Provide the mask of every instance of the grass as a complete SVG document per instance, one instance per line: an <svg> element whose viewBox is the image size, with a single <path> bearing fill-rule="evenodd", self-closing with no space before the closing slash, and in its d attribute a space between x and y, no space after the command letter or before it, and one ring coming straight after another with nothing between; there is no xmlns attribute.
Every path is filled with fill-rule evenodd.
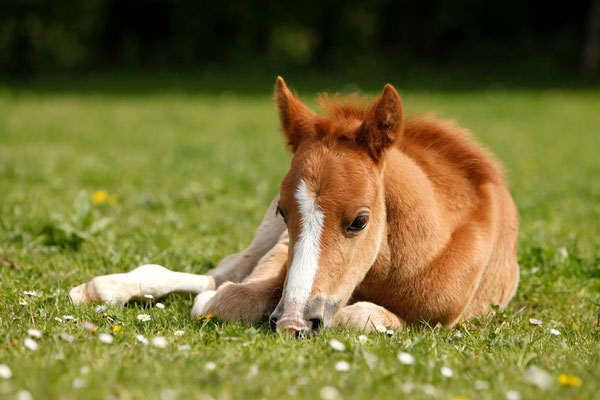
<svg viewBox="0 0 600 400"><path fill-rule="evenodd" d="M216 265L221 258L247 245L289 164L269 93L226 93L169 91L112 93L102 92L4 89L0 93L0 257L6 258L0 265L0 363L11 367L13 378L0 380L0 398L17 398L25 389L36 399L235 398L320 398L330 385L342 398L435 398L504 399L508 390L518 391L522 398L597 398L600 391L600 248L600 91L556 90L401 91L405 109L416 113L433 110L466 126L503 161L521 217L519 259L522 270L520 288L507 310L453 329L439 328L400 332L391 337L373 333L363 345L354 331L329 331L310 339L298 340L271 334L266 327L191 321L189 315L192 299L188 294L164 298L165 310L141 303L108 308L106 316L89 307L74 307L67 298L68 289L96 275L127 271L142 263L155 262L180 271L203 273ZM526 372L532 365L550 373L549 387L543 389L527 381ZM23 345L30 327L44 332L37 351L32 352ZM164 349L139 343L134 336L166 336L169 345ZM563 388L557 379L561 373L581 378L581 386ZM111 345L99 342L98 333L111 333L121 321L124 325ZM93 204L90 195L103 189L117 201ZM414 365L402 365L397 358L398 351L408 352L417 359ZM342 359L351 364L349 372L338 372L333 366ZM81 321L92 321L98 328L94 334L82 328ZM334 338L346 344L342 353L327 344ZM452 378L444 378L439 371L445 365L455 372ZM150 314L153 320L142 323L135 318L140 313ZM72 314L76 320L60 323L54 318ZM72 344L59 338L64 331L74 336ZM530 324L529 318L543 319L542 328ZM475 381L486 381L490 388L477 389ZM30 290L38 291L38 298L22 294ZM560 330L560 337L549 334L550 327ZM184 336L174 336L174 330L185 330ZM215 362L214 371L205 365Z"/></svg>

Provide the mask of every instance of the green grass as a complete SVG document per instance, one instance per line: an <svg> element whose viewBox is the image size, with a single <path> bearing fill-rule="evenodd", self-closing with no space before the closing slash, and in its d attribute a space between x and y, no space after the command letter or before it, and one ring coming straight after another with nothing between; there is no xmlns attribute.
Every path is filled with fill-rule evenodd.
<svg viewBox="0 0 600 400"><path fill-rule="evenodd" d="M524 398L598 398L600 394L600 329L597 321L600 299L600 91L543 90L448 92L401 91L405 109L416 113L434 110L468 128L503 161L521 217L519 260L523 271L519 290L507 310L485 319L470 321L466 327L408 330L389 337L373 333L362 346L355 331L326 332L314 338L298 340L272 334L264 327L192 322L189 314L193 298L187 295L166 297L164 310L137 304L108 308L110 319L95 312L93 307L74 307L67 298L68 289L97 275L126 271L149 261L180 271L203 273L216 265L221 258L247 245L289 164L269 92L243 95L170 91L110 93L64 92L6 89L0 92L0 255L21 265L19 269L0 264L0 363L10 366L14 377L0 380L0 398L14 398L25 389L36 399L176 398L320 398L323 386L334 386L343 398L436 398L503 399L507 390L516 390ZM542 390L525 379L525 371L533 365L551 374L551 387ZM117 197L115 205L91 205L89 196L100 188ZM112 345L98 342L97 334L111 331L116 320L126 324ZM167 349L138 344L135 335L168 337ZM30 327L44 333L36 352L22 345ZM560 387L557 377L564 373L582 378L580 387ZM401 365L396 357L400 350L415 355L415 365ZM337 352L327 344L333 337L344 343L347 351ZM81 328L80 321L91 321L99 327L95 335ZM333 366L342 359L352 364L349 372L337 372ZM78 321L59 323L53 318L72 314ZM442 365L455 371L452 379L440 376ZM143 311L153 318L144 324L135 319ZM76 339L69 344L58 337L64 331ZM543 319L543 327L534 329L528 319ZM489 382L489 389L475 389L476 380ZM22 295L25 290L37 290L39 298ZM560 330L561 336L549 335L550 327ZM217 363L213 371L204 368L207 362ZM184 336L173 336L174 330L185 330ZM192 346L188 351L177 350L180 345Z"/></svg>

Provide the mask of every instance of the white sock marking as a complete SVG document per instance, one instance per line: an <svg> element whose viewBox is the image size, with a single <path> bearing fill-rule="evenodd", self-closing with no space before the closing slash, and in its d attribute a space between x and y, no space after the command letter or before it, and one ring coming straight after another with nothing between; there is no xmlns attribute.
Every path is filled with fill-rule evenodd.
<svg viewBox="0 0 600 400"><path fill-rule="evenodd" d="M302 179L299 184L294 196L297 200L301 217L301 230L294 247L294 255L288 278L284 303L285 311L291 304L300 309L297 311L302 311L308 302L318 267L321 249L321 238L323 227L324 217L324 213L317 205L315 201L314 195L308 188L306 182Z"/></svg>

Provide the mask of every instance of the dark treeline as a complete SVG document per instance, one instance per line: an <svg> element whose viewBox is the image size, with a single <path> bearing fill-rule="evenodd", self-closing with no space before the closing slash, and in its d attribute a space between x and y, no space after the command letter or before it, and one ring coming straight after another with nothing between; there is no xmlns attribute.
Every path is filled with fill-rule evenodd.
<svg viewBox="0 0 600 400"><path fill-rule="evenodd" d="M126 68L190 68L237 67L269 65L279 67L322 69L331 70L385 68L401 65L422 65L435 68L458 64L481 69L500 65L545 64L564 71L576 71L581 68L585 45L590 29L592 1L551 2L538 0L493 2L476 0L434 1L372 0L368 2L352 1L303 0L287 4L282 1L183 1L88 0L66 1L3 0L0 15L0 70L11 75L22 75L51 71L87 71Z"/></svg>

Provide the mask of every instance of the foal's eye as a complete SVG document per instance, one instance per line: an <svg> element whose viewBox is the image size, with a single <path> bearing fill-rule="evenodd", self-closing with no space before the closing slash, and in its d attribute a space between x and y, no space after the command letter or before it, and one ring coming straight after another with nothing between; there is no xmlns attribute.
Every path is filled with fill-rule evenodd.
<svg viewBox="0 0 600 400"><path fill-rule="evenodd" d="M279 206L277 206L277 213L281 215L285 223L287 224L287 219L285 215Z"/></svg>
<svg viewBox="0 0 600 400"><path fill-rule="evenodd" d="M347 229L348 231L355 232L360 231L365 228L368 222L369 216L367 213L361 213L355 218L351 224Z"/></svg>

